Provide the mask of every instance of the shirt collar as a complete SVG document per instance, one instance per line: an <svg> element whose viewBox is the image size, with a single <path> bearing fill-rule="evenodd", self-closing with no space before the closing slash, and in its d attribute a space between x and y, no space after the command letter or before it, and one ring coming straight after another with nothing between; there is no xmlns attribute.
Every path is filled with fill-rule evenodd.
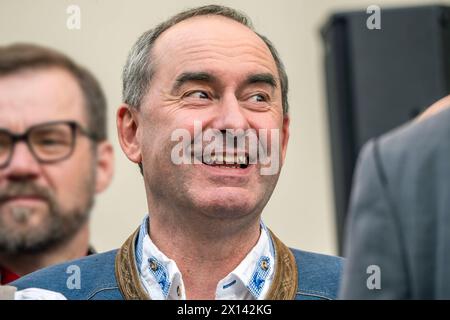
<svg viewBox="0 0 450 320"><path fill-rule="evenodd" d="M261 233L258 242L236 268L223 279L219 281L216 291L216 299L238 299L243 300L264 299L269 289L273 279L275 264L275 255L273 243L266 226L261 221ZM151 239L148 231L149 219L148 214L142 222L137 239L135 257L136 255L136 264L140 274L141 282L149 295L151 299L160 300L168 299L171 300L184 300L186 297L182 275L177 266L175 261L169 258L158 249Z"/></svg>

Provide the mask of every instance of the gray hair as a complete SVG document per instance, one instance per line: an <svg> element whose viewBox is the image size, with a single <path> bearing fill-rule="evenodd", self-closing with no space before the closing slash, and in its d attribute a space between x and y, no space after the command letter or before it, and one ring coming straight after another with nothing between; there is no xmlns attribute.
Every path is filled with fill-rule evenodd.
<svg viewBox="0 0 450 320"><path fill-rule="evenodd" d="M139 110L139 108L152 80L155 70L151 57L151 51L157 38L166 30L180 22L196 16L214 15L226 17L238 22L252 30L262 39L269 49L276 64L280 80L280 85L282 96L282 105L284 114L288 114L288 78L283 64L273 44L264 36L259 34L255 31L249 18L244 14L238 11L228 7L216 5L208 5L186 10L176 15L161 23L154 28L147 31L140 36L132 48L129 54L122 73L123 85L123 102Z"/></svg>

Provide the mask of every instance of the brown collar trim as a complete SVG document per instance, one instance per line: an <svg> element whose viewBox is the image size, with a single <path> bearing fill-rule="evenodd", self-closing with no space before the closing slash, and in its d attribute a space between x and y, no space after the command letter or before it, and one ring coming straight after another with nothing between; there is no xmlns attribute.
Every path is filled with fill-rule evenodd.
<svg viewBox="0 0 450 320"><path fill-rule="evenodd" d="M118 286L125 300L150 300L144 288L142 287L135 261L135 241L139 231L139 227L125 242L119 250L116 256L115 263L115 272Z"/></svg>
<svg viewBox="0 0 450 320"><path fill-rule="evenodd" d="M274 279L267 295L266 300L294 300L296 296L298 285L298 270L295 259L291 251L281 240L277 238L271 230L269 230L270 235L272 238L275 248L276 261Z"/></svg>
<svg viewBox="0 0 450 320"><path fill-rule="evenodd" d="M290 249L285 245L269 230L271 236L275 247L276 262L275 267L275 272L273 281L266 298L268 300L291 300L295 299L298 283L298 272L295 259ZM135 243L139 228L129 237L118 251L115 261L115 269L116 277L120 291L126 300L149 300L147 293L141 284L139 274L135 262Z"/></svg>

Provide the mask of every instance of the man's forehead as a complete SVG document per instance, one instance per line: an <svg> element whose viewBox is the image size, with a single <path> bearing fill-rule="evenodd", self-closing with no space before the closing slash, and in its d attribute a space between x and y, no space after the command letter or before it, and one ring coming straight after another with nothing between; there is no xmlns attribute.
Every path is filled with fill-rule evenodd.
<svg viewBox="0 0 450 320"><path fill-rule="evenodd" d="M152 57L155 66L165 65L169 62L184 56L189 60L193 57L217 59L235 57L239 62L242 56L246 56L243 60L251 61L263 64L274 72L276 72L276 65L272 55L269 49L263 40L252 30L246 26L236 21L226 17L214 15L207 15L190 18L179 23L166 30L156 41L152 53Z"/></svg>
<svg viewBox="0 0 450 320"><path fill-rule="evenodd" d="M160 35L159 39L163 39L165 37L172 34L181 33L185 32L194 34L201 35L207 34L212 31L218 31L215 29L222 29L222 31L232 30L235 32L254 34L254 31L245 25L231 18L224 16L211 14L209 15L203 15L191 17L181 21L173 25L167 29ZM209 28L205 28L206 25ZM226 28L224 29L224 25Z"/></svg>
<svg viewBox="0 0 450 320"><path fill-rule="evenodd" d="M68 72L60 68L51 68L26 69L9 75L0 77L0 127L25 127L38 123L60 119L80 121L84 121L84 98L81 89L73 76Z"/></svg>

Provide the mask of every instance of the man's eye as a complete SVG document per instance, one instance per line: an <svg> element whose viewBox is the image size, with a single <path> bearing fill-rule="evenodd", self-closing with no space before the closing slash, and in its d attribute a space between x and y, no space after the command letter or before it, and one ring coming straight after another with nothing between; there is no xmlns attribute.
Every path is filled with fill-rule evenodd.
<svg viewBox="0 0 450 320"><path fill-rule="evenodd" d="M193 91L186 94L185 96L187 97L201 99L207 99L209 98L208 94L204 91L196 90L198 91Z"/></svg>
<svg viewBox="0 0 450 320"><path fill-rule="evenodd" d="M38 143L43 146L54 146L66 144L64 143L66 142L60 139L52 139L48 138L46 139L41 139Z"/></svg>
<svg viewBox="0 0 450 320"><path fill-rule="evenodd" d="M256 95L252 95L249 100L252 102L267 102L268 100L268 99L265 95L261 94L254 94Z"/></svg>
<svg viewBox="0 0 450 320"><path fill-rule="evenodd" d="M45 139L41 141L42 144L49 145L53 145L61 143L59 142L61 141L50 139Z"/></svg>
<svg viewBox="0 0 450 320"><path fill-rule="evenodd" d="M32 143L38 146L48 147L55 146L59 146L63 145L70 144L70 137L67 137L59 135L54 135L56 136L43 136L33 137L32 139Z"/></svg>

